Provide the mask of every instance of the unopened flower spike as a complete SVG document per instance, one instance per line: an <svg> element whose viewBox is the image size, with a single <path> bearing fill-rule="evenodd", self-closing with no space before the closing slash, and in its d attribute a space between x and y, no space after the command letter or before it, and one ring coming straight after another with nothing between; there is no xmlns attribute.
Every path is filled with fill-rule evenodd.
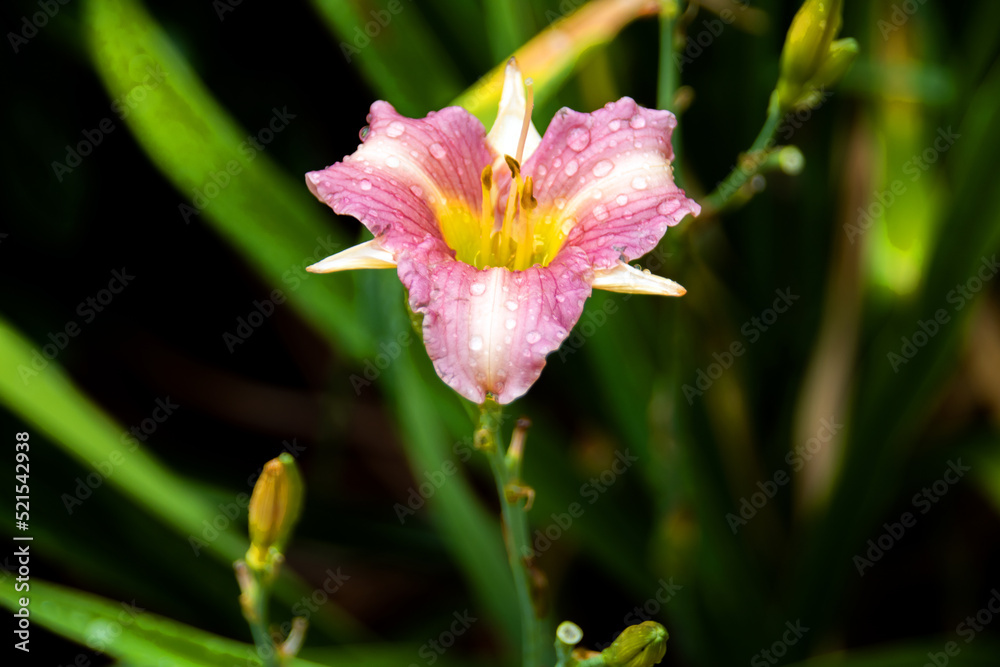
<svg viewBox="0 0 1000 667"><path fill-rule="evenodd" d="M850 38L833 41L841 29L843 0L806 0L796 14L788 31L781 55L780 76L776 91L782 110L787 111L798 107L815 105L821 98L816 92L835 84L846 72L858 52L857 42Z"/></svg>
<svg viewBox="0 0 1000 667"><path fill-rule="evenodd" d="M480 405L489 398L504 405L524 394L539 377L547 355L558 348L578 320L592 289L670 296L684 295L684 288L670 280L632 268L628 263L653 250L667 229L701 208L673 183L671 133L677 121L671 112L643 109L627 96L588 115L561 108L542 137L531 122L532 93L513 58L507 65L497 119L488 134L478 120L462 108L449 107L415 120L398 115L388 102L374 102L359 149L339 163L306 175L308 188L337 213L357 217L375 238L308 267L313 272L395 267L407 291L410 311L420 320L423 342L439 376L462 396Z"/></svg>
<svg viewBox="0 0 1000 667"><path fill-rule="evenodd" d="M660 624L653 621L646 621L640 624L627 627L610 646L601 653L607 667L650 667L659 663L665 655L667 641L669 636L665 628Z"/></svg>
<svg viewBox="0 0 1000 667"><path fill-rule="evenodd" d="M252 492L249 507L249 529L251 544L245 559L248 566L255 571L267 571L273 568L290 536L301 510L303 491L303 484L293 457L286 452L265 464Z"/></svg>

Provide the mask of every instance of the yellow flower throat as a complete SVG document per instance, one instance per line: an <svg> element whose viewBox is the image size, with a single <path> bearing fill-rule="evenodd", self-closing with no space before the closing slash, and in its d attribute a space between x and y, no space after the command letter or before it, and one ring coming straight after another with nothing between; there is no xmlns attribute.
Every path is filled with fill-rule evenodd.
<svg viewBox="0 0 1000 667"><path fill-rule="evenodd" d="M521 177L521 164L524 147L530 124L533 96L530 78L526 82L527 100L516 156L504 155L505 163L511 174L511 182L504 208L502 219L498 221L495 214L500 195L492 165L488 165L481 171L482 201L479 214L460 203L445 202L436 212L444 240L456 253L456 258L479 269L490 267L502 267L515 271L525 270L537 264L547 266L559 251L571 224L549 211L540 211L533 193L532 177Z"/></svg>

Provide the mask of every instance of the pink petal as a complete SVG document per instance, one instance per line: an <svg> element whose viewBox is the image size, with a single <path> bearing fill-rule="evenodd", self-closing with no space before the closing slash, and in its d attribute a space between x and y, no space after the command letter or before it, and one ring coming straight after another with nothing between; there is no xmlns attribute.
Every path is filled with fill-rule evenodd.
<svg viewBox="0 0 1000 667"><path fill-rule="evenodd" d="M625 97L590 114L580 113L564 108L557 113L542 139L541 145L525 164L523 172L533 177L535 195L540 205L576 223L567 240L567 244L583 248L596 268L612 268L624 257L626 261L640 257L654 248L669 226L676 225L687 213L698 214L701 208L674 185L670 163L674 155L669 140L677 121L671 112L641 108L630 98Z"/></svg>
<svg viewBox="0 0 1000 667"><path fill-rule="evenodd" d="M545 357L563 342L582 313L584 302L590 295L592 274L585 253L577 249L567 249L547 266L515 272L502 268L478 269L455 259L429 242L400 261L398 269L400 278L409 291L410 307L423 315L423 334L425 346L439 376L463 397L481 404L489 391L500 404L509 403L525 393L538 378L545 364Z"/></svg>
<svg viewBox="0 0 1000 667"><path fill-rule="evenodd" d="M480 177L482 168L491 162L492 157L485 141L485 131L481 123L464 109L452 107L429 113L425 119L412 119L399 115L388 102L377 101L371 107L369 132L356 152L326 169L307 173L306 179L309 189L337 213L356 217L377 237L382 236L380 245L395 255L429 237L442 238L434 208L465 206L477 217L482 203Z"/></svg>

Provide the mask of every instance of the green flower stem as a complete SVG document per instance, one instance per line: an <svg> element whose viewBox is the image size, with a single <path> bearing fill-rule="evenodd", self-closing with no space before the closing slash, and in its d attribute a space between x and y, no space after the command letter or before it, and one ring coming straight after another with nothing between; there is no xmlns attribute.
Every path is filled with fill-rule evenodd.
<svg viewBox="0 0 1000 667"><path fill-rule="evenodd" d="M241 591L240 601L244 616L248 623L258 655L261 660L263 667L280 667L279 663L278 650L267 630L267 623L269 586L260 573L248 567L242 559L234 564Z"/></svg>
<svg viewBox="0 0 1000 667"><path fill-rule="evenodd" d="M657 109L668 110L676 113L674 106L675 97L679 81L679 74L674 59L675 53L674 36L676 19L679 11L676 0L665 2L660 14L660 48L658 68ZM673 137L674 162L679 165L682 152L682 146L680 133L675 133ZM675 172L675 179L678 186L683 188L683 179L682 170L678 168Z"/></svg>
<svg viewBox="0 0 1000 667"><path fill-rule="evenodd" d="M476 439L477 445L487 456L499 496L505 534L504 540L515 587L521 617L522 639L522 667L538 667L551 664L546 637L543 626L535 607L531 584L532 577L522 554L532 554L525 505L526 496L516 492L521 488L520 477L522 454L520 447L513 447L505 454L502 446L500 429L503 418L501 406L489 403L483 407L480 419L480 429Z"/></svg>
<svg viewBox="0 0 1000 667"><path fill-rule="evenodd" d="M658 71L657 108L674 111L673 104L678 82L678 74L674 59L674 36L675 22L679 9L675 4L665 3L660 15L660 47Z"/></svg>
<svg viewBox="0 0 1000 667"><path fill-rule="evenodd" d="M736 193L754 176L758 173L767 162L768 154L774 146L774 136L781 122L784 112L775 91L770 98L767 118L757 137L748 151L740 157L737 165L715 190L702 200L703 213L712 213L723 209Z"/></svg>

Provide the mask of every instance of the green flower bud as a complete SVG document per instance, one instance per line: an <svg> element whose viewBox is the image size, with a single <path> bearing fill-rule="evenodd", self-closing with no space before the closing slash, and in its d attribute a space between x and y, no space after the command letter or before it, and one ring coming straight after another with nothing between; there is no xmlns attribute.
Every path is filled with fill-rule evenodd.
<svg viewBox="0 0 1000 667"><path fill-rule="evenodd" d="M858 54L859 48L857 41L852 38L844 38L831 43L828 56L811 81L813 87L818 88L830 87L835 84L843 77Z"/></svg>
<svg viewBox="0 0 1000 667"><path fill-rule="evenodd" d="M857 44L852 40L833 41L842 26L842 0L805 0L789 28L781 55L780 74L777 88L778 98L782 109L790 109L809 103L808 91L834 84L843 75L857 51Z"/></svg>
<svg viewBox="0 0 1000 667"><path fill-rule="evenodd" d="M650 667L659 663L664 657L666 650L666 643L669 636L666 630L661 624L651 621L646 622L626 628L610 646L601 653L607 667Z"/></svg>
<svg viewBox="0 0 1000 667"><path fill-rule="evenodd" d="M266 570L272 563L272 551L280 553L288 539L301 511L303 492L303 484L293 457L286 452L265 465L254 487L249 506L249 531L252 544L245 557L249 567L255 570Z"/></svg>

